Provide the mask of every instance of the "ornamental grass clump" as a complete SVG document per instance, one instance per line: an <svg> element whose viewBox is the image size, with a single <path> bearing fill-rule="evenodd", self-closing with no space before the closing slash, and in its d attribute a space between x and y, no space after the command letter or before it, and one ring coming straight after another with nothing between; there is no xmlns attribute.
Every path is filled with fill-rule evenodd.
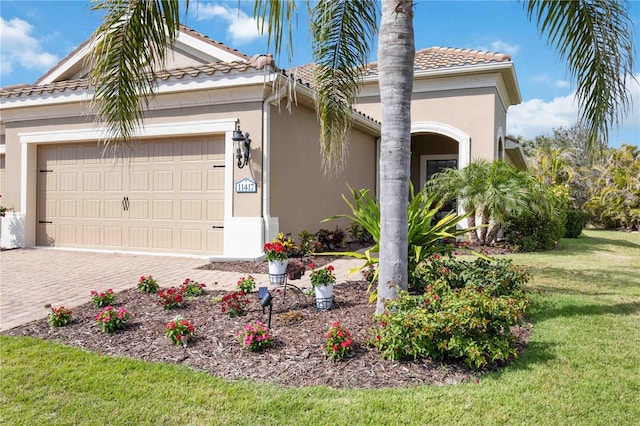
<svg viewBox="0 0 640 426"><path fill-rule="evenodd" d="M52 308L48 316L47 320L51 327L59 327L64 326L70 323L72 318L72 311L62 306L56 308Z"/></svg>
<svg viewBox="0 0 640 426"><path fill-rule="evenodd" d="M206 285L197 282L188 278L187 277L181 285L179 289L183 296L192 297L196 297L204 294L204 288Z"/></svg>
<svg viewBox="0 0 640 426"><path fill-rule="evenodd" d="M220 301L221 308L221 312L228 315L231 318L243 316L247 313L247 307L250 302L245 293L241 291L237 291L228 294L222 297Z"/></svg>
<svg viewBox="0 0 640 426"><path fill-rule="evenodd" d="M182 345L187 348L189 342L195 338L195 329L192 323L180 316L176 316L173 320L166 324L164 329L165 335L174 345Z"/></svg>
<svg viewBox="0 0 640 426"><path fill-rule="evenodd" d="M116 298L111 288L110 288L104 292L98 292L94 290L90 291L91 299L91 303L95 306L100 308L108 306L114 303Z"/></svg>
<svg viewBox="0 0 640 426"><path fill-rule="evenodd" d="M156 280L150 275L148 276L141 276L137 284L137 287L140 292L147 293L155 293L159 290L159 286Z"/></svg>
<svg viewBox="0 0 640 426"><path fill-rule="evenodd" d="M125 309L121 307L117 309L111 306L106 306L101 312L97 314L94 320L96 324L104 333L112 333L117 330L124 329L127 321L131 318L131 314Z"/></svg>
<svg viewBox="0 0 640 426"><path fill-rule="evenodd" d="M268 327L260 321L255 322L257 323L245 325L243 331L238 333L238 339L248 351L256 352L265 349L271 344L273 337L270 335Z"/></svg>
<svg viewBox="0 0 640 426"><path fill-rule="evenodd" d="M334 322L324 337L326 339L324 347L327 358L331 360L339 360L351 354L352 339L349 331L339 322Z"/></svg>
<svg viewBox="0 0 640 426"><path fill-rule="evenodd" d="M161 290L158 293L159 298L158 303L166 310L179 308L182 306L183 298L182 292L178 289L173 287L172 288Z"/></svg>

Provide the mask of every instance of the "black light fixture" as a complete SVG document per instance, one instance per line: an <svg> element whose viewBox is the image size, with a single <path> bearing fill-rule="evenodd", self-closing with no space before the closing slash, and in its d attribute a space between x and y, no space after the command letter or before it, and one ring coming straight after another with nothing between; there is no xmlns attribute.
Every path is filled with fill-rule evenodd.
<svg viewBox="0 0 640 426"><path fill-rule="evenodd" d="M248 132L243 134L238 123L232 137L233 142L237 160L238 160L237 165L240 169L241 168L248 164L251 140Z"/></svg>
<svg viewBox="0 0 640 426"><path fill-rule="evenodd" d="M269 291L267 287L259 287L258 292L258 298L259 298L263 313L264 313L264 308L268 306L269 307L268 324L268 331L270 328L272 313L272 304L273 296Z"/></svg>

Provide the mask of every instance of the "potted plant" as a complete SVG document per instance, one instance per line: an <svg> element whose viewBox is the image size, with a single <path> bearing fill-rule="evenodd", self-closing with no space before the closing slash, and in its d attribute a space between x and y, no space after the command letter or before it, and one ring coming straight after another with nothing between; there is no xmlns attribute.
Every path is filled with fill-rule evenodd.
<svg viewBox="0 0 640 426"><path fill-rule="evenodd" d="M279 233L277 237L270 242L265 244L263 248L269 265L269 275L285 275L288 263L289 252L290 253L296 250L296 248L291 238L285 236L283 233Z"/></svg>
<svg viewBox="0 0 640 426"><path fill-rule="evenodd" d="M289 262L287 269L287 276L289 280L296 280L301 278L304 274L306 270L306 267L302 261L296 260L292 260L294 261Z"/></svg>
<svg viewBox="0 0 640 426"><path fill-rule="evenodd" d="M330 265L324 268L318 270L314 270L315 265L312 262L309 266L312 271L310 275L310 280L315 293L316 305L316 309L330 309L333 305L333 286L336 281L336 278L333 272L334 271L334 267Z"/></svg>

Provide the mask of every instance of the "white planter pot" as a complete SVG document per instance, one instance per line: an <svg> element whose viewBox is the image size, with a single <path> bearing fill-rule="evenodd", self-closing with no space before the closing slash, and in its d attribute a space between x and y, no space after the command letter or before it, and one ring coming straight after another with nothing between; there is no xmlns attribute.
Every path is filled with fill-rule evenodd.
<svg viewBox="0 0 640 426"><path fill-rule="evenodd" d="M318 286L314 287L315 294L316 308L319 309L330 309L333 305L333 284L322 286Z"/></svg>
<svg viewBox="0 0 640 426"><path fill-rule="evenodd" d="M281 261L276 260L272 261L268 261L268 266L269 274L272 275L284 275L286 272L287 267L288 263L288 259Z"/></svg>

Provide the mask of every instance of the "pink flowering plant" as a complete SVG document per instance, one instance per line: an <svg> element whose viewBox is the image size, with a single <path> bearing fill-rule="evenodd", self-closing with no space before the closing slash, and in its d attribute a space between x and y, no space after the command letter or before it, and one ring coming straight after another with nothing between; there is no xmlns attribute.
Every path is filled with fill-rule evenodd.
<svg viewBox="0 0 640 426"><path fill-rule="evenodd" d="M334 271L334 267L330 265L324 268L316 270L314 269L315 265L310 262L309 266L312 271L310 275L310 280L313 287L330 285L336 283L336 278L333 272Z"/></svg>
<svg viewBox="0 0 640 426"><path fill-rule="evenodd" d="M111 305L115 302L115 296L112 289L110 288L104 292L100 292L92 290L90 294L91 296L91 303L95 306L100 308L105 307Z"/></svg>
<svg viewBox="0 0 640 426"><path fill-rule="evenodd" d="M220 301L221 307L221 312L227 314L231 318L240 316L244 316L247 312L250 301L246 296L245 292L237 291L224 295Z"/></svg>
<svg viewBox="0 0 640 426"><path fill-rule="evenodd" d="M57 308L53 308L52 307L47 319L51 327L59 327L64 326L70 323L72 318L72 311L68 309L63 306Z"/></svg>
<svg viewBox="0 0 640 426"><path fill-rule="evenodd" d="M106 306L101 312L97 314L94 321L103 332L108 333L112 333L117 330L124 329L127 321L131 318L131 314L125 309L121 307L116 310L116 308L112 306Z"/></svg>
<svg viewBox="0 0 640 426"><path fill-rule="evenodd" d="M245 325L243 330L237 334L239 340L248 351L256 352L264 349L270 345L273 339L267 326L260 321L255 322L257 323Z"/></svg>
<svg viewBox="0 0 640 426"><path fill-rule="evenodd" d="M176 316L173 320L166 324L164 329L165 335L174 345L182 345L187 348L189 342L195 338L195 329L192 323L180 316Z"/></svg>
<svg viewBox="0 0 640 426"><path fill-rule="evenodd" d="M324 347L327 358L331 360L339 360L351 354L352 340L350 332L339 322L334 322L324 337L326 339Z"/></svg>
<svg viewBox="0 0 640 426"><path fill-rule="evenodd" d="M192 297L196 297L204 294L204 288L206 285L197 282L188 278L181 284L179 291L184 295L182 296Z"/></svg>
<svg viewBox="0 0 640 426"><path fill-rule="evenodd" d="M256 286L255 278L250 275L246 276L248 277L242 277L238 280L237 285L238 291L240 291L246 293L250 293L254 291Z"/></svg>
<svg viewBox="0 0 640 426"><path fill-rule="evenodd" d="M159 298L158 302L165 310L174 309L181 307L183 301L183 297L182 292L177 288L173 287L168 289L158 291Z"/></svg>
<svg viewBox="0 0 640 426"><path fill-rule="evenodd" d="M159 288L157 281L150 275L146 276L141 276L137 284L137 287L140 292L149 293L156 293Z"/></svg>

